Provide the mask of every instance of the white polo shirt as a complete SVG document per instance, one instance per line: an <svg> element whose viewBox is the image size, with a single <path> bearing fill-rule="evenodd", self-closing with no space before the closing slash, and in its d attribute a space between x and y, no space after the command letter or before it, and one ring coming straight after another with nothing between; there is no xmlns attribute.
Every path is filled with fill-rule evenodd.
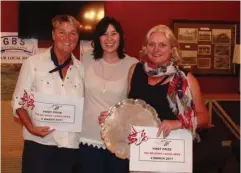
<svg viewBox="0 0 241 173"><path fill-rule="evenodd" d="M12 100L12 104L13 112L14 116L18 118L15 110L22 106L18 103L21 101L21 97L23 97L24 91L37 92L49 95L70 96L79 97L79 98L83 97L84 87L83 81L84 71L83 65L72 55L73 65L69 66L64 82L61 78L58 71L51 73L48 72L56 67L51 59L50 51L50 47L46 52L32 56L25 60L20 71L20 72ZM55 131L48 135L44 137L40 137L33 135L23 126L23 135L25 140L29 140L45 145L57 145L58 147L73 148L78 148L79 140L79 133L69 132L65 132Z"/></svg>

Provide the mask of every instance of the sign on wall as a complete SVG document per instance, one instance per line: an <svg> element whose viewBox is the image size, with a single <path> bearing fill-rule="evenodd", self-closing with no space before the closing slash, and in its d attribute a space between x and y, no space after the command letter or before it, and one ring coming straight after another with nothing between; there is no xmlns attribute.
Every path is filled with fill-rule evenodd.
<svg viewBox="0 0 241 173"><path fill-rule="evenodd" d="M18 37L18 33L14 32L2 32L1 35L1 63L6 63L17 64L21 63L30 56L34 55L37 51L38 45L37 39L22 39Z"/></svg>
<svg viewBox="0 0 241 173"><path fill-rule="evenodd" d="M22 39L18 38L18 33L14 32L2 32L1 35L1 88L1 99L7 100L11 100L12 95L14 90L21 66L24 60L33 55L37 53L37 48L38 44L36 39Z"/></svg>

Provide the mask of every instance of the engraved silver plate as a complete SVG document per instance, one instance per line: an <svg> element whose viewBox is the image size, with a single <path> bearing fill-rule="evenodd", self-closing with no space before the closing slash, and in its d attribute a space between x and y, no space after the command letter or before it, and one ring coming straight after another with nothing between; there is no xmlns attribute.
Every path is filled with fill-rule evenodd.
<svg viewBox="0 0 241 173"><path fill-rule="evenodd" d="M132 125L137 126L157 126L160 121L156 112L154 108L147 104L143 100L135 99L137 100L131 99L127 99L115 105L109 110L108 115L105 119L101 124L101 135L108 150L115 154L118 158L124 159L129 158L129 152L130 148L128 138L128 136L131 130Z"/></svg>

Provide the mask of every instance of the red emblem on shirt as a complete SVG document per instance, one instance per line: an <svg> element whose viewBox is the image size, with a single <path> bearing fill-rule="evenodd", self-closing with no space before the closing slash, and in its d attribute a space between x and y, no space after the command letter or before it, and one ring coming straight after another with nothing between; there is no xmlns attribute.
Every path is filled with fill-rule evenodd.
<svg viewBox="0 0 241 173"><path fill-rule="evenodd" d="M21 96L21 101L19 103L20 106L21 104L22 108L26 108L31 107L31 109L32 111L35 106L34 103L34 95L32 94L27 95L29 94L24 90L24 93L22 98Z"/></svg>

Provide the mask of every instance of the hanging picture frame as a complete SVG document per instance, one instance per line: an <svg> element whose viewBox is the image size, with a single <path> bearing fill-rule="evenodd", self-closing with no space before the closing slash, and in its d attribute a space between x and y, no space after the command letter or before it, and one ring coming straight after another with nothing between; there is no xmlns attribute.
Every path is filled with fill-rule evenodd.
<svg viewBox="0 0 241 173"><path fill-rule="evenodd" d="M172 21L172 28L176 37L177 37L180 47L181 60L180 60L179 64L184 70L189 71L196 75L236 75L237 71L235 68L235 64L232 63L233 58L233 54L235 45L239 43L240 37L239 32L240 28L239 26L239 22L220 21L204 20L182 20L176 19Z"/></svg>

